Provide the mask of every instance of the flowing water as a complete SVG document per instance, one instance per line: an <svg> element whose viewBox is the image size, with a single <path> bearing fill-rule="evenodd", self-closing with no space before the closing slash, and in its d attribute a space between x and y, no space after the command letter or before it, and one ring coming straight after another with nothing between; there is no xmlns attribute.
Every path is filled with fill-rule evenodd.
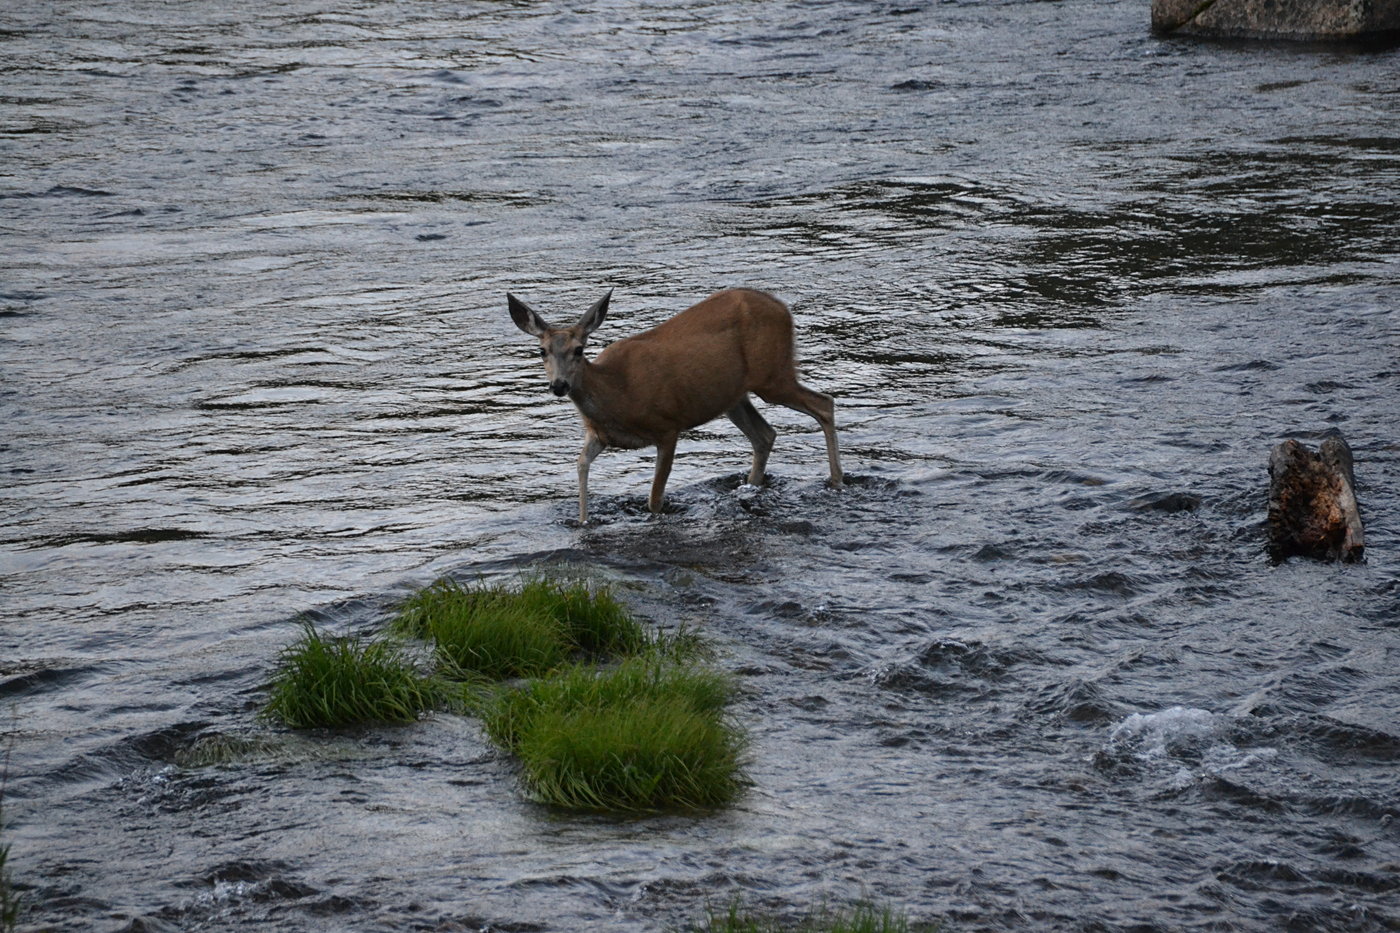
<svg viewBox="0 0 1400 933"><path fill-rule="evenodd" d="M672 930L735 898L781 913L868 897L955 930L1400 930L1400 338L1400 53L1378 50L1159 41L1147 33L1147 0L664 2L282 0L258 4L11 0L0 14L0 470L0 680L9 752L4 835L34 930ZM341 734L287 734L257 720L267 675L304 614L332 631L378 631L402 595L442 574L505 579L537 564L579 566L618 585L655 624L703 628L743 687L736 713L752 735L751 790L729 811L620 820L552 812L523 799L511 768L467 717ZM805 382L836 397L849 486L828 491L821 434L806 415L764 407L780 434L762 490L741 486L748 444L726 420L683 438L664 516L644 512L651 453L607 452L593 465L596 522L573 522L578 424L505 311L507 289L564 322L616 287L603 343L655 323L726 284L769 288L794 307ZM1347 566L1267 560L1263 524L1270 447L1338 427L1354 446L1369 560Z"/></svg>

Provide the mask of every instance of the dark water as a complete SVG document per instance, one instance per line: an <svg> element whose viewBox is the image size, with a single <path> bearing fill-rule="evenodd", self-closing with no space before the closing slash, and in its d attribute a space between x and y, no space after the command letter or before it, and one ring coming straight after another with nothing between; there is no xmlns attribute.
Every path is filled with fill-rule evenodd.
<svg viewBox="0 0 1400 933"><path fill-rule="evenodd" d="M12 744L4 836L36 930L666 930L735 895L782 913L868 895L955 930L1400 930L1400 441L1400 56L1392 52L1160 42L1148 36L1146 2L501 2L17 3L0 12L0 508L0 683ZM754 736L751 792L730 812L621 821L550 813L529 803L471 721L443 715L409 728L335 736L284 734L255 722L261 686L303 612L338 630L375 630L398 597L440 574L508 576L537 561L581 564L621 585L658 624L702 626L746 690L738 712ZM683 439L665 517L644 514L649 454L607 453L594 465L595 525L571 526L579 428L505 312L507 288L561 320L617 287L605 339L632 332L733 283L773 289L795 308L806 382L836 396L850 487L828 492L820 433L805 415L769 409L780 434L764 490L739 489L748 446L726 421ZM1339 426L1354 446L1370 559L1358 567L1267 562L1262 527L1269 447ZM209 742L238 745L227 761L203 762Z"/></svg>

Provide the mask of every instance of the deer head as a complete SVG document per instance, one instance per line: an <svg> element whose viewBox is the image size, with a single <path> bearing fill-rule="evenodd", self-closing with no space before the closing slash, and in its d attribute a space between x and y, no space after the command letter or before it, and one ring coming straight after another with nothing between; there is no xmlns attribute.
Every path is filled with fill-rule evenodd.
<svg viewBox="0 0 1400 933"><path fill-rule="evenodd" d="M554 329L526 304L508 293L507 297L510 314L517 327L526 333L539 339L541 357L544 363L551 390L558 396L565 396L580 383L580 373L587 364L584 351L588 336L602 324L605 318L612 290L606 294L585 313L574 326Z"/></svg>

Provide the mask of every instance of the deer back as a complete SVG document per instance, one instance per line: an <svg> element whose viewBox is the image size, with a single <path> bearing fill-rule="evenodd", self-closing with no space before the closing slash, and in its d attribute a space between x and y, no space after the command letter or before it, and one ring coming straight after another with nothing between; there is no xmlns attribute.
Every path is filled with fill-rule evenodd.
<svg viewBox="0 0 1400 933"><path fill-rule="evenodd" d="M763 292L739 289L717 293L654 328L607 346L589 368L586 398L578 400L581 412L599 434L615 446L641 446L707 422L736 406L749 391L762 395L766 387L794 379L792 319L785 305Z"/></svg>

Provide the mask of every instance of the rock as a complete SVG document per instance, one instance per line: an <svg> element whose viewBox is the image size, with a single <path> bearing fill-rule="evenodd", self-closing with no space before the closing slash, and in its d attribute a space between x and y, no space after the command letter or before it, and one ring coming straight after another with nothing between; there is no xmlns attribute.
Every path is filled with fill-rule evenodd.
<svg viewBox="0 0 1400 933"><path fill-rule="evenodd" d="M1152 31L1160 35L1183 35L1218 38L1290 39L1321 41L1356 40L1400 37L1400 0L1151 0Z"/></svg>
<svg viewBox="0 0 1400 933"><path fill-rule="evenodd" d="M1173 491L1150 493L1133 498L1126 503L1127 508L1139 511L1151 510L1172 513L1195 510L1203 503L1200 497L1189 493Z"/></svg>
<svg viewBox="0 0 1400 933"><path fill-rule="evenodd" d="M1351 450L1339 432L1331 431L1316 453L1294 439L1286 440L1273 449L1268 463L1271 480L1268 510L1271 554L1278 560L1297 555L1326 560L1356 561L1363 557L1364 536L1354 489L1355 485Z"/></svg>

